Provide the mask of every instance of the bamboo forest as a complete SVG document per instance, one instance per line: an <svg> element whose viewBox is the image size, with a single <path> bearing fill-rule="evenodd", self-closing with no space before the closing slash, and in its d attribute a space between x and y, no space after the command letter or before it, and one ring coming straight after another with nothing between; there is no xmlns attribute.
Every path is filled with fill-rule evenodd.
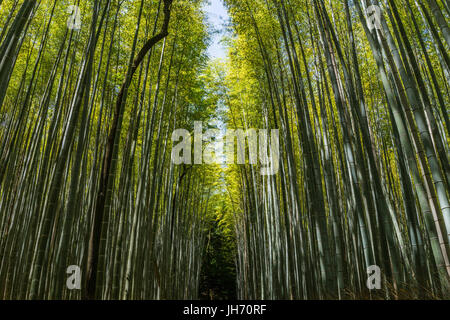
<svg viewBox="0 0 450 320"><path fill-rule="evenodd" d="M349 300L450 299L450 0L0 0L0 300ZM226 145L227 154L219 152Z"/></svg>

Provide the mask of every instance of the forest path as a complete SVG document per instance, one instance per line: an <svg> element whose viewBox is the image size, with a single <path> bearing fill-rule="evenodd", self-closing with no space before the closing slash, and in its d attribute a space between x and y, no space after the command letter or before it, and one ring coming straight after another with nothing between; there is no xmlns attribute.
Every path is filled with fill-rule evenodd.
<svg viewBox="0 0 450 320"><path fill-rule="evenodd" d="M235 256L236 245L234 237L229 237L223 223L223 212L220 211L215 214L215 221L211 223L206 238L206 243L203 255L200 279L200 287L199 298L206 300L236 299L236 275ZM222 42L223 37L226 32L226 23L230 18L222 0L210 0L209 4L205 5L204 9L206 13L207 22L211 36L211 41L207 50L207 54L209 59L208 64L219 64L227 60L227 49ZM223 131L227 127L220 114L216 114L213 125ZM226 188L224 184L220 197L228 200ZM214 81L221 82L220 78Z"/></svg>

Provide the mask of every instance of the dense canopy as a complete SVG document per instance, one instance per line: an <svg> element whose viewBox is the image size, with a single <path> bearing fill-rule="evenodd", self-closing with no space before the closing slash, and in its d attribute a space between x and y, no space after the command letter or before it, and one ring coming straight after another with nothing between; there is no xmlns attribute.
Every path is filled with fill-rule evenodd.
<svg viewBox="0 0 450 320"><path fill-rule="evenodd" d="M213 59L206 54L215 30L208 19L203 0L0 0L0 299L383 299L450 298L450 166L449 161L450 57L450 2L446 0L223 0L230 18L220 36L227 49L226 59ZM249 143L245 163L227 163L217 156L214 163L173 163L173 131L183 128L195 143L196 122L222 133L234 129L279 130L279 145L268 144L265 151L278 147L279 164L274 174L262 174L263 157L254 164ZM380 289L370 288L368 277L374 265L382 272ZM71 270L79 270L79 283L69 286ZM203 150L215 141L204 139Z"/></svg>

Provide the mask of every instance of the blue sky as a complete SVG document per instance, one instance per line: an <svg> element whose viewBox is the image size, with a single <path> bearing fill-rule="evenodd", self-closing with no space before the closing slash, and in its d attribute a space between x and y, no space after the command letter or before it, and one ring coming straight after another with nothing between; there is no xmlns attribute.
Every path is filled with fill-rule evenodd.
<svg viewBox="0 0 450 320"><path fill-rule="evenodd" d="M225 28L224 24L229 18L227 11L223 4L222 0L208 0L209 4L205 6L205 10L209 22L215 30L219 30L223 31ZM208 50L208 54L211 59L218 58L226 58L226 48L220 44L220 40L223 34L221 33L217 33L212 36L212 42Z"/></svg>

